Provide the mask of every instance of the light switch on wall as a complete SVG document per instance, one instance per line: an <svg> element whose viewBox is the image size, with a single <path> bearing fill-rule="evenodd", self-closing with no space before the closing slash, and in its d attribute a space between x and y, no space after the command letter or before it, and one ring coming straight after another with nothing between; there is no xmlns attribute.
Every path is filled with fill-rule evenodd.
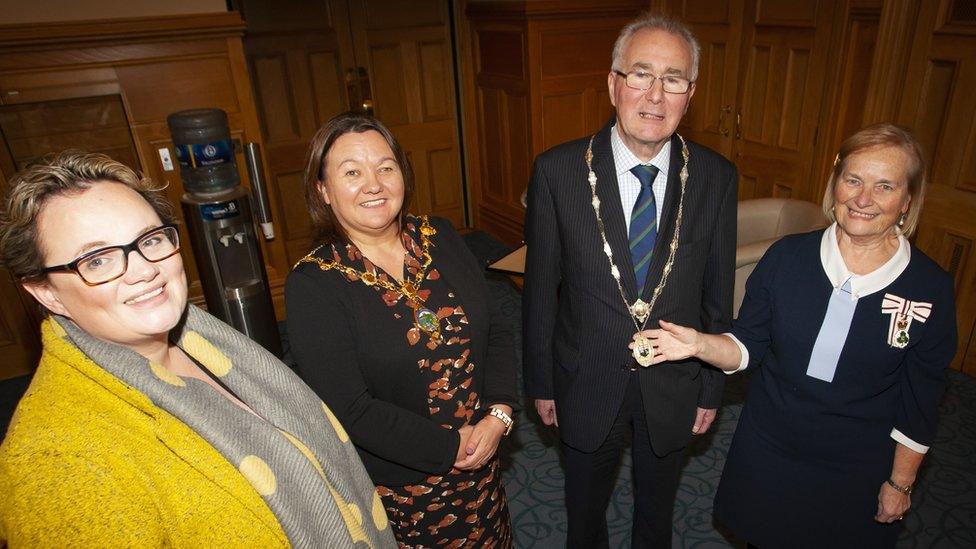
<svg viewBox="0 0 976 549"><path fill-rule="evenodd" d="M169 149L165 147L158 149L159 156L163 167L164 171L174 171L174 165L172 161Z"/></svg>

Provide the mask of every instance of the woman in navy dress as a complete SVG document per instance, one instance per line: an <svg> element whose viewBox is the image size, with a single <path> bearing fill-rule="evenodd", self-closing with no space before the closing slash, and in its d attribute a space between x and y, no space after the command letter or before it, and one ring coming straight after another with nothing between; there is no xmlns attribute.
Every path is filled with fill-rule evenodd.
<svg viewBox="0 0 976 549"><path fill-rule="evenodd" d="M744 302L731 334L710 335L665 322L645 334L655 340L656 363L694 356L730 372L759 367L737 427L715 501L715 517L739 537L758 547L894 547L899 533L898 523L909 509L917 471L936 433L937 405L944 388L944 371L956 353L956 328L952 278L907 240L918 224L925 184L925 167L919 145L911 133L886 123L865 128L843 142L824 195L824 211L833 224L823 231L785 237L771 247L748 280Z"/></svg>

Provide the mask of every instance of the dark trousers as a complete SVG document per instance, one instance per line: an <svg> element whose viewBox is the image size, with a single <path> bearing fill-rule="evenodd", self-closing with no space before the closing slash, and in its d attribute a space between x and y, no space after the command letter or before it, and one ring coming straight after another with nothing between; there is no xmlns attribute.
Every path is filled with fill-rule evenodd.
<svg viewBox="0 0 976 549"><path fill-rule="evenodd" d="M566 467L565 496L568 519L567 548L608 548L606 510L614 485L614 475L626 445L632 441L634 500L632 535L632 547L639 548L651 547L671 548L672 517L679 476L684 452L680 451L660 457L652 451L644 413L637 371L631 377L622 406L604 443L594 452L583 452L562 444Z"/></svg>

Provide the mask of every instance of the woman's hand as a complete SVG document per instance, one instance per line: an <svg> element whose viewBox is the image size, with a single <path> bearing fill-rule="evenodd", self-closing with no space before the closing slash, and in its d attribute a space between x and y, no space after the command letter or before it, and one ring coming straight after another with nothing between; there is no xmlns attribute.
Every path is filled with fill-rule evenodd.
<svg viewBox="0 0 976 549"><path fill-rule="evenodd" d="M702 334L692 328L682 326L661 320L659 329L646 330L640 333L650 341L655 353L651 364L657 364L666 361L682 360L700 354L702 345ZM633 348L633 342L628 347Z"/></svg>
<svg viewBox="0 0 976 549"><path fill-rule="evenodd" d="M465 425L457 430L460 437L460 441L456 455L455 463L460 462L468 456L467 449L474 427L470 425Z"/></svg>
<svg viewBox="0 0 976 549"><path fill-rule="evenodd" d="M454 467L460 470L470 471L480 469L493 457L506 428L505 424L500 419L487 415L475 425L466 445L459 448L459 459L455 462ZM507 406L497 406L510 415L512 414L511 408ZM461 458L462 448L466 455Z"/></svg>
<svg viewBox="0 0 976 549"><path fill-rule="evenodd" d="M882 523L890 523L899 520L901 520L911 505L910 495L898 491L891 487L887 482L883 482L878 497L878 508L875 520Z"/></svg>

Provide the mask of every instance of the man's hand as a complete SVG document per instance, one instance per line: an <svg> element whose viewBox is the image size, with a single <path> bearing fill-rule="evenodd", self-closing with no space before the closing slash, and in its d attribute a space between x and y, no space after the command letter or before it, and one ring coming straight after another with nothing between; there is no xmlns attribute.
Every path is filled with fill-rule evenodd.
<svg viewBox="0 0 976 549"><path fill-rule="evenodd" d="M556 413L556 408L554 400L550 399L535 399L535 405L536 409L544 424L548 426L551 425L558 427L558 421Z"/></svg>
<svg viewBox="0 0 976 549"><path fill-rule="evenodd" d="M708 431L715 418L717 413L717 409L704 409L699 407L697 410L696 419L692 431L694 434L699 435L703 434Z"/></svg>

